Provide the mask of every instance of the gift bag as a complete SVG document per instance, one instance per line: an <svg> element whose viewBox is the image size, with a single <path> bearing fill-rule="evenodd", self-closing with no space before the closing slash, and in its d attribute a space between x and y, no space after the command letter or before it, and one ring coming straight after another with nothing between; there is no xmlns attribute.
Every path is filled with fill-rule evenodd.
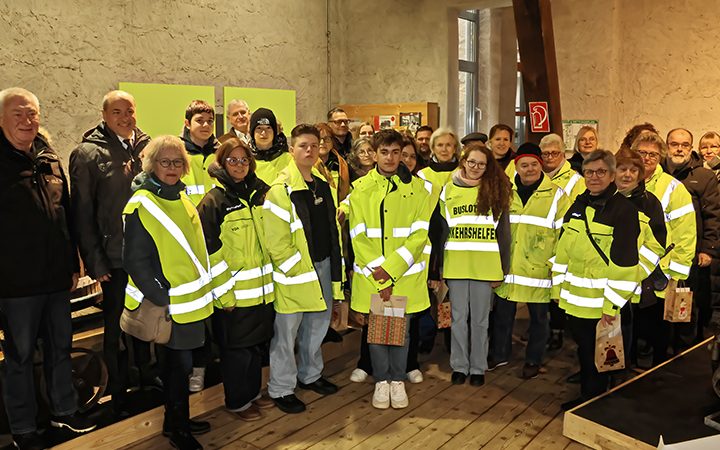
<svg viewBox="0 0 720 450"><path fill-rule="evenodd" d="M595 363L598 372L603 372L617 370L625 368L625 359L620 314L615 319L612 324L608 325L604 324L602 320L599 320L596 326Z"/></svg>
<svg viewBox="0 0 720 450"><path fill-rule="evenodd" d="M391 296L388 301L383 301L377 293L371 296L370 311L368 325L368 344L374 344L400 346L405 345L406 325L405 311L407 302L407 297L401 296Z"/></svg>
<svg viewBox="0 0 720 450"><path fill-rule="evenodd" d="M348 328L349 312L349 306L347 302L335 300L332 306L332 313L330 327L336 331L340 332L345 330Z"/></svg>
<svg viewBox="0 0 720 450"><path fill-rule="evenodd" d="M433 290L433 292L437 302L437 313L435 318L438 329L450 328L452 320L451 315L451 304L447 295L449 290L446 283L442 282L438 289Z"/></svg>
<svg viewBox="0 0 720 450"><path fill-rule="evenodd" d="M668 284L665 294L664 315L664 320L671 322L690 322L691 319L693 294L689 287L684 287L683 282L671 279Z"/></svg>

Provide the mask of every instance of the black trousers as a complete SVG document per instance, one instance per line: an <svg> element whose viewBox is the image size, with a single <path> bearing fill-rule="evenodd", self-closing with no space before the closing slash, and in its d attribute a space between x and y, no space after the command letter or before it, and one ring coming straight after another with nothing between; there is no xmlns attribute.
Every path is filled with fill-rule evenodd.
<svg viewBox="0 0 720 450"><path fill-rule="evenodd" d="M573 338L578 345L577 352L581 370L581 396L583 400L587 400L605 392L608 388L610 378L607 372L599 373L595 366L595 350L596 328L599 319L585 319L567 315L568 322Z"/></svg>
<svg viewBox="0 0 720 450"><path fill-rule="evenodd" d="M549 326L551 330L555 330L564 331L566 324L566 315L564 310L559 307L559 303L552 301L549 304L549 313L550 318L549 322Z"/></svg>
<svg viewBox="0 0 720 450"><path fill-rule="evenodd" d="M418 360L419 333L420 323L420 317L422 313L412 315L409 322L410 330L410 337L406 367L406 373L420 368ZM367 343L368 331L367 323L362 329L360 349L360 358L357 364L357 368L362 369L371 376L373 372L371 359L369 349L369 344Z"/></svg>
<svg viewBox="0 0 720 450"><path fill-rule="evenodd" d="M260 394L262 375L262 354L266 344L261 344L255 346L240 348L231 348L220 346L220 365L224 388L226 408L230 410L241 410L249 406L252 401Z"/></svg>
<svg viewBox="0 0 720 450"><path fill-rule="evenodd" d="M124 394L129 384L129 359L128 348L132 346L135 363L140 371L141 375L147 375L151 361L150 344L123 333L120 327L120 317L124 308L125 290L128 280L128 274L123 269L112 269L110 273L111 277L109 281L100 283L103 293L103 318L104 322L103 351L104 359L108 369L108 392L114 397Z"/></svg>
<svg viewBox="0 0 720 450"><path fill-rule="evenodd" d="M34 358L38 336L42 338L43 346L43 367L52 414L59 416L69 415L77 411L77 394L72 383L72 364L70 354L72 338L71 312L68 291L60 291L55 293L25 297L0 299L0 309L4 334L3 350L5 361L5 380L3 386L3 397L11 431L14 435L36 431L37 403L34 378Z"/></svg>
<svg viewBox="0 0 720 450"><path fill-rule="evenodd" d="M176 350L161 345L157 346L158 351L163 353L163 362L161 374L164 386L165 404L164 428L169 431L184 429L189 430L189 378L192 368L192 350Z"/></svg>

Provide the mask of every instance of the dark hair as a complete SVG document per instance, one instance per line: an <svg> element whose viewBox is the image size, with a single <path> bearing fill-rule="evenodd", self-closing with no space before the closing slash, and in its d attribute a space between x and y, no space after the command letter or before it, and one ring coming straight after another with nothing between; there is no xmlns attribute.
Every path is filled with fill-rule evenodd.
<svg viewBox="0 0 720 450"><path fill-rule="evenodd" d="M314 126L318 131L320 133L324 131L330 138L332 135L332 130L328 124L324 122L319 122L314 125Z"/></svg>
<svg viewBox="0 0 720 450"><path fill-rule="evenodd" d="M203 113L207 113L211 114L214 119L215 113L214 108L206 102L202 100L193 100L186 109L185 114L185 119L190 121L194 115Z"/></svg>
<svg viewBox="0 0 720 450"><path fill-rule="evenodd" d="M489 138L492 139L497 132L500 131L505 131L509 133L511 141L513 139L514 135L514 130L509 126L501 123L493 126L490 130L489 134Z"/></svg>
<svg viewBox="0 0 720 450"><path fill-rule="evenodd" d="M330 121L334 113L346 113L342 108L338 107L333 107L335 108L330 109L327 114L327 120Z"/></svg>
<svg viewBox="0 0 720 450"><path fill-rule="evenodd" d="M398 144L402 149L403 143L403 136L397 131L393 129L383 129L374 134L372 138L371 142L373 149L377 152L381 145L389 146L394 144Z"/></svg>
<svg viewBox="0 0 720 450"><path fill-rule="evenodd" d="M254 173L256 169L256 161L251 150L245 142L237 138L231 138L226 141L216 150L215 155L216 160L222 167L226 169L226 162L225 160L233 150L239 147L243 149L250 162L249 165L249 173Z"/></svg>
<svg viewBox="0 0 720 450"><path fill-rule="evenodd" d="M644 131L649 131L659 135L657 129L650 122L646 122L641 124L637 124L628 130L621 144L621 147L631 148L633 143L638 136Z"/></svg>
<svg viewBox="0 0 720 450"><path fill-rule="evenodd" d="M463 167L464 162L468 159L470 153L474 151L479 151L485 155L487 162L486 169L480 181L476 203L477 210L478 214L486 214L491 211L494 219L497 221L501 214L509 211L512 194L512 186L508 177L503 169L495 159L491 150L480 143L472 142L463 149L460 157L459 166Z"/></svg>
<svg viewBox="0 0 720 450"><path fill-rule="evenodd" d="M294 146L296 138L302 135L309 134L315 136L319 142L320 137L320 133L316 127L310 124L306 123L301 123L294 127L291 132L291 145Z"/></svg>
<svg viewBox="0 0 720 450"><path fill-rule="evenodd" d="M423 125L419 127L418 127L415 133L415 137L417 137L417 134L422 131L429 131L431 134L434 131L432 127L428 125Z"/></svg>
<svg viewBox="0 0 720 450"><path fill-rule="evenodd" d="M621 147L615 155L616 165L616 170L621 165L628 164L637 167L639 171L639 180L643 180L645 178L645 174L644 163L642 158L637 151L630 149L626 147Z"/></svg>
<svg viewBox="0 0 720 450"><path fill-rule="evenodd" d="M691 139L691 143L695 142L694 141L694 137L693 135L688 129L679 127L680 128L675 128L670 130L667 134L665 141L669 141L669 136L674 132L679 131L683 131L689 134Z"/></svg>
<svg viewBox="0 0 720 450"><path fill-rule="evenodd" d="M401 144L401 150L410 145L415 153L416 163L415 168L411 171L414 176L421 169L425 167L423 159L419 153L417 148L417 144L410 134L408 133L403 136L402 146Z"/></svg>

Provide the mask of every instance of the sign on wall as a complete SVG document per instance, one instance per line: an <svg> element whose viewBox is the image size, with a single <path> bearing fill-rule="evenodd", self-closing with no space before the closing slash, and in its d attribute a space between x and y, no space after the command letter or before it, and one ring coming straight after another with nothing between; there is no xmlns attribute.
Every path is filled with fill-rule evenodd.
<svg viewBox="0 0 720 450"><path fill-rule="evenodd" d="M192 100L204 100L214 107L215 103L215 88L211 86L185 85L178 85L147 83L119 82L119 89L130 93L135 97L137 112L137 127L153 138L163 134L179 136L183 131L185 116L185 110Z"/></svg>
<svg viewBox="0 0 720 450"><path fill-rule="evenodd" d="M598 120L562 120L563 132L563 140L566 146L566 150L570 151L574 149L576 136L582 126L589 126L598 131L598 127L599 123Z"/></svg>
<svg viewBox="0 0 720 450"><path fill-rule="evenodd" d="M549 111L547 102L529 102L529 106L528 113L529 111L531 129L529 130L533 133L549 133L550 131Z"/></svg>

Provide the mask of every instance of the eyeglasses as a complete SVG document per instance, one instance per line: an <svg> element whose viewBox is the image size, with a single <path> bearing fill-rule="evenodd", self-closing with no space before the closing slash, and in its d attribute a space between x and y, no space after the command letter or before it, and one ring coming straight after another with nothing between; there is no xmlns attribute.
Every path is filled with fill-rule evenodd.
<svg viewBox="0 0 720 450"><path fill-rule="evenodd" d="M659 160L660 156L660 153L655 152L651 152L639 151L638 154L642 157L640 158L651 160Z"/></svg>
<svg viewBox="0 0 720 450"><path fill-rule="evenodd" d="M466 163L469 168L476 169L485 168L488 164L485 162L476 161L472 160L467 160Z"/></svg>
<svg viewBox="0 0 720 450"><path fill-rule="evenodd" d="M548 152L542 152L541 155L544 158L556 158L561 156L562 152L558 151L552 151Z"/></svg>
<svg viewBox="0 0 720 450"><path fill-rule="evenodd" d="M681 142L683 143L676 142L672 141L674 142L668 142L668 147L673 148L681 148L685 150L691 149L692 148L692 144L688 142Z"/></svg>
<svg viewBox="0 0 720 450"><path fill-rule="evenodd" d="M180 168L184 167L185 163L185 159L172 159L174 160L166 159L161 159L157 161L160 166L164 168L168 168L172 166L175 168Z"/></svg>
<svg viewBox="0 0 720 450"><path fill-rule="evenodd" d="M334 119L336 120L332 120L328 121L331 122L337 125L348 125L349 123L349 119Z"/></svg>
<svg viewBox="0 0 720 450"><path fill-rule="evenodd" d="M599 169L595 170L589 169L583 169L582 172L584 177L589 178L597 177L598 178L602 178L608 173L608 169Z"/></svg>
<svg viewBox="0 0 720 450"><path fill-rule="evenodd" d="M362 149L357 152L359 156L368 156L373 155L376 153L375 151L370 149L371 150Z"/></svg>
<svg viewBox="0 0 720 450"><path fill-rule="evenodd" d="M243 166L247 166L250 164L250 160L246 157L239 158L231 157L227 157L225 160L229 166L238 166L236 165L240 164Z"/></svg>

